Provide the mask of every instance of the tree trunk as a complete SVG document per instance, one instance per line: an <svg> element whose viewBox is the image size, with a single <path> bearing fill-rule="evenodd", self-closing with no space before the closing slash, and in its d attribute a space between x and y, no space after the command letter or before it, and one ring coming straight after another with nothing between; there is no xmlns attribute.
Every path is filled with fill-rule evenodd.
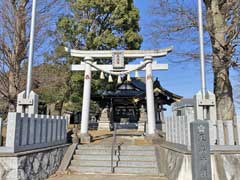
<svg viewBox="0 0 240 180"><path fill-rule="evenodd" d="M217 118L220 120L233 120L234 116L234 105L232 95L232 86L229 77L229 69L231 64L233 49L234 49L231 43L227 43L226 38L229 35L227 29L226 15L221 10L220 5L218 0L206 0L205 3L207 11L207 30L211 38L213 55L213 59L212 66L214 74L214 92L216 97L217 113Z"/></svg>
<svg viewBox="0 0 240 180"><path fill-rule="evenodd" d="M19 69L18 72L13 72L12 70L10 71L9 72L9 78L8 76L9 85L8 89L9 95L9 104L8 108L10 112L12 112L16 111L16 106L17 94L19 93L18 89L19 85Z"/></svg>
<svg viewBox="0 0 240 180"><path fill-rule="evenodd" d="M231 83L229 77L229 68L224 68L219 70L214 69L214 92L216 96L217 114L217 118L220 120L233 120L234 116L234 107L232 95L232 88Z"/></svg>

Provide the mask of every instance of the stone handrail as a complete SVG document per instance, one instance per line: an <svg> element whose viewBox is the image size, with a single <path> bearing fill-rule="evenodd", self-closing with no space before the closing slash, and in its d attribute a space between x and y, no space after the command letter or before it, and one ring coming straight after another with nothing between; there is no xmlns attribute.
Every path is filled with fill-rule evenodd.
<svg viewBox="0 0 240 180"><path fill-rule="evenodd" d="M11 149L12 152L19 152L28 150L32 150L40 148L50 147L51 146L60 145L66 143L67 137L67 132L66 130L67 126L67 122L66 118L58 116L38 115L31 115L20 113L10 112L8 115L7 136L6 139L6 148Z"/></svg>

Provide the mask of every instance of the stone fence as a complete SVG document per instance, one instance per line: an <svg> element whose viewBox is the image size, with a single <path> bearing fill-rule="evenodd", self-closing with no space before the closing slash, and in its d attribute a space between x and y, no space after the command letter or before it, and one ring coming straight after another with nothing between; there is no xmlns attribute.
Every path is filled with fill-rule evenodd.
<svg viewBox="0 0 240 180"><path fill-rule="evenodd" d="M240 116L234 120L225 121L219 120L215 121L218 123L213 123L209 121L210 145L240 145ZM190 132L190 124L194 119L194 117L186 116L177 116L173 117L169 117L165 118L166 128L166 141L172 143L184 145L188 147L189 148L191 147Z"/></svg>
<svg viewBox="0 0 240 180"><path fill-rule="evenodd" d="M28 150L33 150L35 149L49 147L57 145L65 144L67 140L67 131L66 133L67 120L63 117L58 116L38 115L31 115L20 113L11 112L8 115L6 146L5 148L12 152L20 152Z"/></svg>

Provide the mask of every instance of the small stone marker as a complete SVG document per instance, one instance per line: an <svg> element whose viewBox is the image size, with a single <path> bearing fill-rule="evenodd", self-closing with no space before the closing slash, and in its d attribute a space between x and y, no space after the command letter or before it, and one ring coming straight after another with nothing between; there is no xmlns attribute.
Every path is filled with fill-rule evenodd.
<svg viewBox="0 0 240 180"><path fill-rule="evenodd" d="M207 121L198 120L190 123L191 139L192 160L192 179L195 180L211 180L211 169L210 152L209 133L209 125Z"/></svg>

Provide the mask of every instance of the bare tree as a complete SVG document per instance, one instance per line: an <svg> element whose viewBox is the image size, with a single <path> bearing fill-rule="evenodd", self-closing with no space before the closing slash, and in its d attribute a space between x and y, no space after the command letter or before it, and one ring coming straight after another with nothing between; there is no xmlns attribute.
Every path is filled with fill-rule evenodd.
<svg viewBox="0 0 240 180"><path fill-rule="evenodd" d="M204 22L205 24L204 28L206 32L204 37L208 39L205 43L211 47L211 51L208 51L209 55L207 56L209 60L211 60L214 77L214 92L216 96L217 110L217 115L218 119L227 120L233 119L234 115L234 108L232 88L229 75L229 68L237 66L237 53L236 49L239 48L240 16L240 0L204 0L205 8ZM196 44L194 44L197 40L197 27L198 23L197 18L197 1L171 0L157 0L159 1L154 1L153 12L158 18L154 20L153 24L154 30L153 34L158 36L158 38L171 40L175 42L177 41L188 42L193 47L189 51L185 51L184 55L190 56L190 58L198 58ZM178 53L182 55L179 51Z"/></svg>
<svg viewBox="0 0 240 180"><path fill-rule="evenodd" d="M22 90L24 82L21 78L22 70L28 54L29 31L31 16L31 1L27 0L5 0L0 2L0 95L8 104L8 108L10 111L14 111L16 106L16 97L20 90ZM46 48L45 42L49 41L49 38L47 34L50 29L55 27L54 26L53 22L56 22L56 16L62 11L56 10L61 6L62 2L61 0L43 0L37 2L37 16L35 49L39 52L39 50L42 54L44 48Z"/></svg>

